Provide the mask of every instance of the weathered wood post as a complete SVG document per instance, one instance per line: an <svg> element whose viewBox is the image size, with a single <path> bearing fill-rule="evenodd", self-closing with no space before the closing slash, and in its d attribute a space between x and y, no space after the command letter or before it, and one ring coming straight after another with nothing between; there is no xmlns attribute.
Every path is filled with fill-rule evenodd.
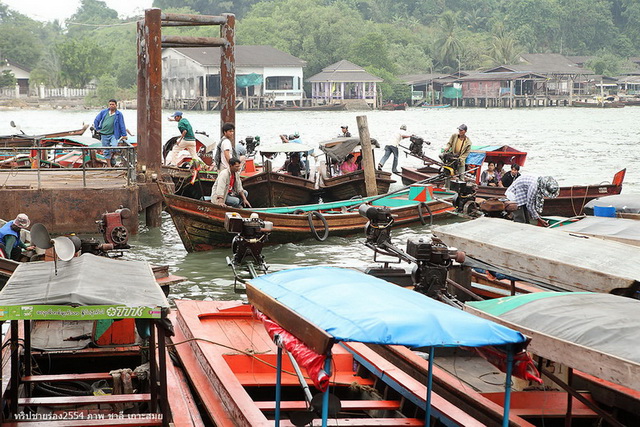
<svg viewBox="0 0 640 427"><path fill-rule="evenodd" d="M370 137L366 116L357 116L356 118L359 132L362 160L362 166L365 178L365 187L367 196L374 196L378 194L377 189L375 169L372 147Z"/></svg>
<svg viewBox="0 0 640 427"><path fill-rule="evenodd" d="M138 21L138 70L137 81L138 85L137 98L137 120L138 138L137 153L138 157L137 166L137 173L146 177L139 185L155 186L152 178L161 176L161 167L162 127L161 123L162 103L161 20L161 10L157 8L146 9L144 21ZM162 200L160 200L145 208L145 220L147 225L151 227L157 227L161 225ZM155 188L150 192L158 192Z"/></svg>
<svg viewBox="0 0 640 427"><path fill-rule="evenodd" d="M220 101L221 99L220 130L224 123L231 123L235 125L236 81L235 56L235 14L223 14L227 22L220 26L220 36L225 42L221 47L220 77L221 91ZM221 136L223 131L220 131ZM236 129L236 136L238 134Z"/></svg>

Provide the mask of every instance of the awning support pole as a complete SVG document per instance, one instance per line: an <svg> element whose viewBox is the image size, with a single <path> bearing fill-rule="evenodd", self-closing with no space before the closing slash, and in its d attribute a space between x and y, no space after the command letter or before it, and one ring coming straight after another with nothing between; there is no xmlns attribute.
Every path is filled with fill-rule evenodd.
<svg viewBox="0 0 640 427"><path fill-rule="evenodd" d="M503 424L502 422L503 427L508 427L509 423L510 402L511 396L511 383L513 363L513 347L510 343L507 346L507 367L505 382L505 394L504 405Z"/></svg>
<svg viewBox="0 0 640 427"><path fill-rule="evenodd" d="M329 400L329 387L323 392L322 421L322 427L327 427L328 422ZM328 354L325 361L325 365L324 369L327 375L331 378L331 365L332 359L331 354Z"/></svg>
<svg viewBox="0 0 640 427"><path fill-rule="evenodd" d="M433 375L434 357L435 347L431 346L429 350L428 369L427 391L426 402L425 427L429 427L431 418L431 401L433 381Z"/></svg>
<svg viewBox="0 0 640 427"><path fill-rule="evenodd" d="M282 349L279 345L277 349L276 383L275 398L276 402L275 411L275 426L278 427L280 423L280 416L281 394L281 390L282 356Z"/></svg>

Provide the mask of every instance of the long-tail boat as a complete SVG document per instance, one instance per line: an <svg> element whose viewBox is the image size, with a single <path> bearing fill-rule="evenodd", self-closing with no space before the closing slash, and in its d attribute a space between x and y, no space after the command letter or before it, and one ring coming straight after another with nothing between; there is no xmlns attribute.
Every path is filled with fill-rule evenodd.
<svg viewBox="0 0 640 427"><path fill-rule="evenodd" d="M86 124L82 128L73 130L47 133L36 135L19 134L11 135L0 135L0 148L9 147L28 147L37 146L40 140L68 136L78 136L84 134L90 124Z"/></svg>
<svg viewBox="0 0 640 427"><path fill-rule="evenodd" d="M421 222L426 225L434 218L449 214L454 208L446 199L452 197L453 193L443 192L437 194L443 198L434 198L429 187L417 188L415 201L409 197L411 189L399 193L382 196L360 198L337 202L273 208L241 209L217 205L207 201L192 199L174 194L172 183L159 182L167 211L171 216L185 248L189 252L210 250L216 247L230 246L233 236L224 229L226 213L231 212L237 213L246 218L255 213L263 220L272 222L273 226L268 242L273 244L294 242L314 237L319 240L323 240L330 236L344 236L360 233L368 220L358 213L358 207L362 204L370 203L374 206L389 207L395 219L394 226L404 226Z"/></svg>
<svg viewBox="0 0 640 427"><path fill-rule="evenodd" d="M583 214L585 205L590 201L598 197L620 194L626 171L624 168L615 174L611 183L602 183L587 185L561 186L559 196L552 199L546 197L542 215L574 216ZM494 186L480 186L481 165L488 162L501 163L507 167L512 164L524 165L527 153L512 148L508 146L474 146L470 155L467 159L467 168L471 167L473 170L471 174L478 185L476 196L483 198L503 198L507 188ZM420 156L426 165L420 168L402 167L402 182L406 185L435 176L440 172L440 162L424 156Z"/></svg>
<svg viewBox="0 0 640 427"><path fill-rule="evenodd" d="M0 319L11 323L2 347L2 386L0 397L0 422L3 426L22 427L47 425L82 426L106 425L113 426L203 426L202 420L181 369L173 365L167 351L164 337L169 333L166 318L170 305L156 281L149 265L141 261L123 261L86 254L68 261L21 263L0 293Z"/></svg>
<svg viewBox="0 0 640 427"><path fill-rule="evenodd" d="M429 348L429 373L435 370L433 363L437 347L465 345L471 347L508 344L516 351L527 344L524 336L420 295L356 271L326 267L314 267L283 271L253 279L246 289L251 306L239 301L176 301L176 351L202 400L209 402L206 406L209 417L216 425L223 426L321 425L360 426L422 426L437 422L452 426L508 425L531 426L524 419L509 413L510 385L505 390L505 405L500 405L471 391L465 403L433 392L431 377L421 382L368 347L367 343ZM510 384L510 367L505 384ZM367 294L366 301L358 297Z"/></svg>
<svg viewBox="0 0 640 427"><path fill-rule="evenodd" d="M349 199L355 196L360 196L366 194L364 171L360 170L346 174L339 173L338 165L344 161L349 154L353 152L360 144L360 139L355 137L344 138L338 137L319 144L320 149L325 153L327 160L326 162L327 170L326 176L323 175L319 186L321 190L322 200L326 202ZM383 171L377 170L375 172L377 194L383 194L388 192L391 183L395 182L391 177L391 173ZM377 141L373 140L371 142L377 145ZM353 153L358 157L361 153Z"/></svg>

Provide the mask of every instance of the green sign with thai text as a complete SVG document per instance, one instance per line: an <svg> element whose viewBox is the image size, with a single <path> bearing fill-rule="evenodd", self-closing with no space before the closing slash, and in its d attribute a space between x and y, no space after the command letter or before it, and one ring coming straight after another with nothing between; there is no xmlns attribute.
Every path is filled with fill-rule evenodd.
<svg viewBox="0 0 640 427"><path fill-rule="evenodd" d="M161 318L162 309L159 307L152 307L138 306L132 307L120 305L106 305L84 306L74 307L70 306L48 305L25 305L23 306L0 306L0 321L15 320L90 320L111 319L134 318L145 318L150 319Z"/></svg>

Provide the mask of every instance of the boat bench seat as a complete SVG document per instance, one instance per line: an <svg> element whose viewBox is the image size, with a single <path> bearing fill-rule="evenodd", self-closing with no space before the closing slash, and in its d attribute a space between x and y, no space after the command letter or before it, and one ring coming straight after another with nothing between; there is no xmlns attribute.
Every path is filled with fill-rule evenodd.
<svg viewBox="0 0 640 427"><path fill-rule="evenodd" d="M522 391L520 392L511 392L511 398L510 413L516 415L523 417L534 417L538 416L551 417L565 417L567 410L567 393L563 391ZM572 398L572 418L578 418L582 417L589 418L598 416L593 410L575 398ZM504 393L499 393L482 393L482 395L495 403L503 405ZM594 403L590 395L582 393L582 396Z"/></svg>
<svg viewBox="0 0 640 427"><path fill-rule="evenodd" d="M44 420L30 421L2 422L2 427L81 427L104 426L116 427L121 426L138 426L142 427L147 426L161 426L163 421L159 418L153 419L125 418L121 419L112 419L104 418L106 419L62 420L56 420L48 421Z"/></svg>
<svg viewBox="0 0 640 427"><path fill-rule="evenodd" d="M351 411L356 410L396 410L400 409L400 402L396 400L341 400L341 406L342 410L347 410ZM281 410L286 411L302 411L307 410L308 405L306 401L282 401L280 407ZM263 411L275 411L276 401L258 401L256 404L257 408Z"/></svg>
<svg viewBox="0 0 640 427"><path fill-rule="evenodd" d="M44 397L38 397L18 398L18 406L53 406L76 405L108 404L117 403L126 403L130 402L134 403L149 402L151 398L149 393L141 394L126 394L90 396L66 396Z"/></svg>
<svg viewBox="0 0 640 427"><path fill-rule="evenodd" d="M271 386L275 387L276 383L276 377L275 373L236 373L236 376L239 382L244 386ZM349 386L353 383L360 385L372 386L375 382L371 379L366 379L359 376L347 373L340 373L331 376L331 383L333 384ZM291 386L300 385L297 376L292 375L282 375L281 382L282 386ZM308 378L307 383L313 385L312 381Z"/></svg>
<svg viewBox="0 0 640 427"><path fill-rule="evenodd" d="M21 381L33 383L42 382L56 382L79 381L88 381L111 380L112 376L108 373L85 373L81 374L68 374L46 375L35 375L22 377ZM132 373L131 377L134 378L138 375Z"/></svg>

